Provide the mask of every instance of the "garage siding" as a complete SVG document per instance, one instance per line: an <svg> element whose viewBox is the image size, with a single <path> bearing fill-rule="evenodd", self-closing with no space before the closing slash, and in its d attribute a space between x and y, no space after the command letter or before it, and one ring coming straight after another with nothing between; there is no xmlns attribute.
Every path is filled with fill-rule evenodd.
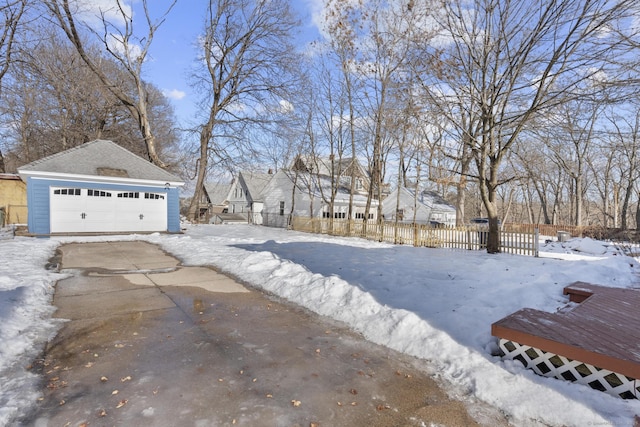
<svg viewBox="0 0 640 427"><path fill-rule="evenodd" d="M27 185L27 194L28 216L29 232L38 235L50 233L50 223L49 184L45 181L38 179L28 178Z"/></svg>
<svg viewBox="0 0 640 427"><path fill-rule="evenodd" d="M179 194L177 188L166 189L162 187L138 186L132 186L117 184L108 184L92 182L55 180L28 177L28 190L27 194L29 210L28 212L30 233L38 235L47 235L51 233L50 224L51 220L50 211L50 187L62 187L103 190L108 190L116 192L128 191L139 192L167 193L167 231L172 232L180 232L179 205Z"/></svg>
<svg viewBox="0 0 640 427"><path fill-rule="evenodd" d="M168 232L172 232L175 233L180 232L179 192L179 188L169 188L167 191L167 210L168 220L167 222Z"/></svg>

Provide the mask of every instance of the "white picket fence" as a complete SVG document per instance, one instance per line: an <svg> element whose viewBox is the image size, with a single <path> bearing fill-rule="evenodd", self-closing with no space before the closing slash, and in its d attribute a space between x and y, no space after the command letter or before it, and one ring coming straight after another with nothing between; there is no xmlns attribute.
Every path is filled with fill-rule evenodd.
<svg viewBox="0 0 640 427"><path fill-rule="evenodd" d="M409 244L415 246L471 250L478 250L486 248L488 230L486 226L445 227L433 227L428 225L385 222L381 224L375 223L365 223L360 220L348 220L325 218L319 219L315 218L293 217L291 223L293 230L346 237L358 237L370 240L399 244ZM537 229L519 232L505 231L500 231L500 251L504 253L532 256L538 256L539 248L539 237Z"/></svg>

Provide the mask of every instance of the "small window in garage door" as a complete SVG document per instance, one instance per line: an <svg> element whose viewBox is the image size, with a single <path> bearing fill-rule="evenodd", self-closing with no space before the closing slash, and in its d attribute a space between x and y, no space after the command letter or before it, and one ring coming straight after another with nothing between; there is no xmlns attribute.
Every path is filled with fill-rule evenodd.
<svg viewBox="0 0 640 427"><path fill-rule="evenodd" d="M138 199L139 197L139 192L121 192L123 193L118 193L117 196L119 198L133 198Z"/></svg>
<svg viewBox="0 0 640 427"><path fill-rule="evenodd" d="M166 197L162 194L150 193L145 193L144 199L158 200L162 200Z"/></svg>
<svg viewBox="0 0 640 427"><path fill-rule="evenodd" d="M87 195L89 196L98 197L112 197L112 193L107 191L99 190L88 189L87 191Z"/></svg>
<svg viewBox="0 0 640 427"><path fill-rule="evenodd" d="M54 191L54 195L63 195L80 196L81 194L81 189L79 188L61 188L59 189L55 189Z"/></svg>

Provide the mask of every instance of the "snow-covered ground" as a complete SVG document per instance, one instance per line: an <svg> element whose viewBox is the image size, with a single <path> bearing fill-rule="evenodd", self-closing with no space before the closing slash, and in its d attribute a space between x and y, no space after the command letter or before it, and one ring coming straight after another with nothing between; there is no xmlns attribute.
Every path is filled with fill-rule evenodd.
<svg viewBox="0 0 640 427"><path fill-rule="evenodd" d="M144 240L160 245L188 265L213 265L249 283L322 314L344 322L371 341L426 360L454 397L482 400L500 409L518 426L632 426L635 414L640 414L640 401L622 400L577 384L536 376L518 363L493 357L498 343L490 334L491 323L521 308L528 307L553 312L567 303L561 288L578 280L618 287L640 287L640 264L605 243L586 239L574 239L564 243L555 242L544 245L538 258L502 254L491 255L478 251L455 251L392 245L361 240L330 237L248 225L188 226L184 235L134 235L130 236L38 239L22 238L0 240L0 425L5 425L38 398L37 377L26 369L57 330L61 322L51 319L53 284L64 275L46 270L45 265L59 244L73 241Z"/></svg>

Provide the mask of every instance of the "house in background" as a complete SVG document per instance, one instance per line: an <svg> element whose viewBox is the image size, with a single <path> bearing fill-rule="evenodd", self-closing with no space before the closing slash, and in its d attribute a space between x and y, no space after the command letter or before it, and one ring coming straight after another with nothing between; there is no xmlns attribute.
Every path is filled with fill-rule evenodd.
<svg viewBox="0 0 640 427"><path fill-rule="evenodd" d="M456 226L456 208L445 200L435 192L425 190L416 192L415 188L400 187L392 191L383 201L382 211L384 216L385 221L397 221L411 224L414 220L414 211L415 213L415 222L419 224L431 224L435 225L440 224L447 226Z"/></svg>
<svg viewBox="0 0 640 427"><path fill-rule="evenodd" d="M20 178L19 174L0 173L0 227L13 224L27 224L27 197L26 184Z"/></svg>
<svg viewBox="0 0 640 427"><path fill-rule="evenodd" d="M198 203L198 221L201 223L217 223L219 214L226 214L228 206L229 195L231 190L231 184L227 184L218 182L209 182L205 184Z"/></svg>
<svg viewBox="0 0 640 427"><path fill-rule="evenodd" d="M369 176L358 160L350 157L346 158L337 158L334 156L325 157L311 156L304 156L298 155L291 166L292 172L299 172L306 173L317 176L324 179L330 179L335 178L339 186L350 189L351 180L353 175L355 181L355 194L366 196L370 185L370 181Z"/></svg>
<svg viewBox="0 0 640 427"><path fill-rule="evenodd" d="M134 232L180 232L179 189L185 183L179 178L108 140L96 140L39 160L18 168L19 176L27 183L28 232L34 235L47 235L57 233L111 233Z"/></svg>
<svg viewBox="0 0 640 427"><path fill-rule="evenodd" d="M263 203L263 191L274 175L271 173L260 173L244 171L245 172L239 172L237 177L233 180L229 194L228 205L228 214L239 214L246 219L247 222L259 225L263 223L262 219Z"/></svg>
<svg viewBox="0 0 640 427"><path fill-rule="evenodd" d="M218 182L213 183L204 183L205 194L207 198L209 215L214 214L226 213L228 206L232 185Z"/></svg>
<svg viewBox="0 0 640 427"><path fill-rule="evenodd" d="M263 206L262 216L264 225L276 227L288 227L290 216L313 218L329 218L332 214L328 201L330 197L332 185L329 178L306 172L280 169L273 177L262 192ZM349 207L349 188L339 185L334 202L333 211L333 217L337 219L347 219ZM365 219L366 195L356 194L353 201L353 214L351 219ZM368 219L375 221L378 203L376 200L372 200L368 215Z"/></svg>

